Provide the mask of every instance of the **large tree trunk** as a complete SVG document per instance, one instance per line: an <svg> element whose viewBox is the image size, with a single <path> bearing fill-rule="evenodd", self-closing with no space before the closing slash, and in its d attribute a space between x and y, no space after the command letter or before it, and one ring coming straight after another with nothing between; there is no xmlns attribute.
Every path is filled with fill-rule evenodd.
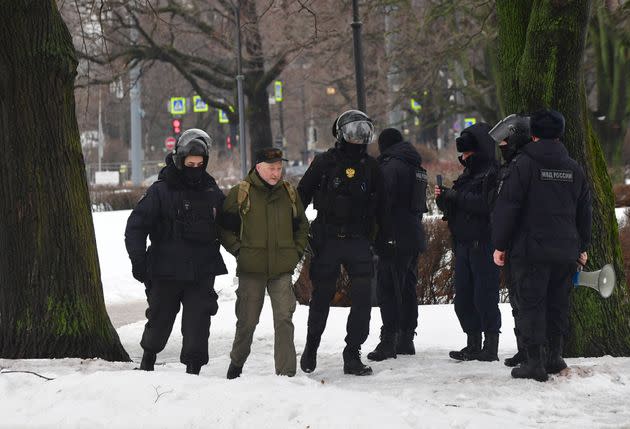
<svg viewBox="0 0 630 429"><path fill-rule="evenodd" d="M590 257L587 269L594 270L607 263L613 263L618 277L617 289L611 298L603 300L591 289L581 288L572 293L571 334L566 350L568 356L626 355L630 354L630 339L628 291L625 281L611 183L602 151L589 121L582 68L581 68L591 3L586 0L537 0L533 1L515 0L497 0L501 70L501 94L508 112L533 111L543 107L551 107L563 113L567 121L567 129L563 140L573 158L583 166L590 181L593 198L593 243L588 251Z"/></svg>
<svg viewBox="0 0 630 429"><path fill-rule="evenodd" d="M75 112L73 86L77 64L71 37L59 14L55 1L21 1L1 2L0 51L0 146L3 155L0 159L0 303L0 358L29 358L98 357L110 360L129 360L109 319L105 309L89 198Z"/></svg>

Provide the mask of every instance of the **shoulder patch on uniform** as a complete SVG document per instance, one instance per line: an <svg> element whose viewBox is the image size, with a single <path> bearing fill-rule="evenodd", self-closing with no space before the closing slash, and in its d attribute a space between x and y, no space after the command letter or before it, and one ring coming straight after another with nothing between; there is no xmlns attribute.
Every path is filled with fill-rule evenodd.
<svg viewBox="0 0 630 429"><path fill-rule="evenodd" d="M540 180L546 181L569 182L574 182L574 175L573 171L569 170L558 170L544 169L540 169Z"/></svg>
<svg viewBox="0 0 630 429"><path fill-rule="evenodd" d="M428 176L426 172L427 171L419 170L421 169L416 169L416 179L420 181L428 182Z"/></svg>

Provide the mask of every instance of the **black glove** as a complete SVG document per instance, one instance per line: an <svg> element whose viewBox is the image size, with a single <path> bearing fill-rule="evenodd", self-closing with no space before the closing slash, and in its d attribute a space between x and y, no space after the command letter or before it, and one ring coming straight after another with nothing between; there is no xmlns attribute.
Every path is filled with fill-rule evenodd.
<svg viewBox="0 0 630 429"><path fill-rule="evenodd" d="M396 250L397 248L395 239L381 242L377 247L378 256L383 259L391 259L395 258L396 254Z"/></svg>
<svg viewBox="0 0 630 429"><path fill-rule="evenodd" d="M444 198L443 199L447 205L450 204L454 203L457 198L457 191L449 188L444 188L442 191L441 198Z"/></svg>
<svg viewBox="0 0 630 429"><path fill-rule="evenodd" d="M444 187L440 187L441 193L436 199L436 203L439 209L446 215L453 206L457 197L457 191L449 188Z"/></svg>
<svg viewBox="0 0 630 429"><path fill-rule="evenodd" d="M132 260L132 274L135 279L140 282L144 284L147 279L147 266L145 258L137 258Z"/></svg>

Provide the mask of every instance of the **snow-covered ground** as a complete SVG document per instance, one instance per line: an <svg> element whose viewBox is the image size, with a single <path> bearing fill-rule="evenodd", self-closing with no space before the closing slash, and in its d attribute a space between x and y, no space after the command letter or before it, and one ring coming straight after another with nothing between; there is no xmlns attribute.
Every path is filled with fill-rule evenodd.
<svg viewBox="0 0 630 429"><path fill-rule="evenodd" d="M252 347L252 353L240 379L229 381L225 378L234 331L234 259L225 255L231 274L220 277L217 282L220 298L220 311L212 320L210 343L210 361L199 377L187 375L179 361L181 338L178 319L167 348L158 357L158 364L153 374L134 370L142 353L138 343L143 329L145 304L143 287L132 278L123 240L123 233L128 211L94 214L106 304L124 345L134 363L111 363L98 360L0 360L2 371L30 371L54 379L48 381L33 374L17 372L0 374L0 428L206 428L210 427L285 428L405 428L432 427L483 428L530 427L617 428L630 427L630 408L626 405L630 392L630 358L611 357L568 359L570 371L545 383L510 379L508 368L501 363L456 362L448 358L448 350L461 348L465 340L451 306L421 306L416 341L417 355L372 364L374 377L343 376L341 354L348 309L332 309L320 349L317 370L308 376L300 372L293 378L275 376L273 366L273 326L270 306L266 302ZM502 304L503 326L499 354L502 359L516 352L509 307ZM299 305L294 318L298 354L303 350L306 331L307 308ZM377 308L372 312L371 335L364 347L365 354L378 343L379 314Z"/></svg>

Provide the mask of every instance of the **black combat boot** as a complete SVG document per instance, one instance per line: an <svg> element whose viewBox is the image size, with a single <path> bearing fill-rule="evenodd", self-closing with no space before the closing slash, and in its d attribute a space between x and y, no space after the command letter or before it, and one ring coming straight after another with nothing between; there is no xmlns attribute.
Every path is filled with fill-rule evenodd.
<svg viewBox="0 0 630 429"><path fill-rule="evenodd" d="M194 363L195 364L187 364L186 367L186 373L188 374L199 375L200 371L202 365Z"/></svg>
<svg viewBox="0 0 630 429"><path fill-rule="evenodd" d="M144 351L140 366L140 369L146 371L154 371L154 363L155 365L157 355L155 353L147 351Z"/></svg>
<svg viewBox="0 0 630 429"><path fill-rule="evenodd" d="M316 359L317 355L317 351L320 343L321 337L309 335L307 333L307 339L305 347L300 360L300 366L303 372L307 373L311 373L315 370L317 362Z"/></svg>
<svg viewBox="0 0 630 429"><path fill-rule="evenodd" d="M524 363L526 359L526 352L521 338L517 330L518 329L513 329L515 334L517 343L517 353L513 356L505 359L504 364L509 367L515 367L522 363Z"/></svg>
<svg viewBox="0 0 630 429"><path fill-rule="evenodd" d="M481 332L476 332L478 333L467 334L467 346L462 349L458 351L453 351L449 352L449 356L453 359L463 361L474 360L476 355L481 351Z"/></svg>
<svg viewBox="0 0 630 429"><path fill-rule="evenodd" d="M549 338L549 352L545 367L547 374L556 374L567 368L567 364L562 357L563 347L563 337L560 335L556 335Z"/></svg>
<svg viewBox="0 0 630 429"><path fill-rule="evenodd" d="M498 355L498 351L499 333L485 332L484 335L484 342L482 350L476 355L475 360L490 362L499 360Z"/></svg>
<svg viewBox="0 0 630 429"><path fill-rule="evenodd" d="M376 347L374 351L370 352L367 356L368 359L374 361L382 361L386 359L392 358L396 358L397 339L397 335L394 333L388 332L381 328L380 341Z"/></svg>
<svg viewBox="0 0 630 429"><path fill-rule="evenodd" d="M397 344L396 347L396 354L405 355L415 355L414 338L416 334L414 330L406 330L402 331L399 331Z"/></svg>
<svg viewBox="0 0 630 429"><path fill-rule="evenodd" d="M237 366L231 362L228 369L227 374L227 379L234 379L240 377L240 376L242 372L242 367Z"/></svg>
<svg viewBox="0 0 630 429"><path fill-rule="evenodd" d="M511 374L513 378L520 378L533 379L542 382L548 381L548 376L544 366L545 361L545 353L543 345L533 345L527 347L527 361L518 367L512 369Z"/></svg>
<svg viewBox="0 0 630 429"><path fill-rule="evenodd" d="M371 368L363 364L360 359L360 349L355 347L346 346L343 351L344 369L344 374L348 374L360 376L370 375L374 374Z"/></svg>

